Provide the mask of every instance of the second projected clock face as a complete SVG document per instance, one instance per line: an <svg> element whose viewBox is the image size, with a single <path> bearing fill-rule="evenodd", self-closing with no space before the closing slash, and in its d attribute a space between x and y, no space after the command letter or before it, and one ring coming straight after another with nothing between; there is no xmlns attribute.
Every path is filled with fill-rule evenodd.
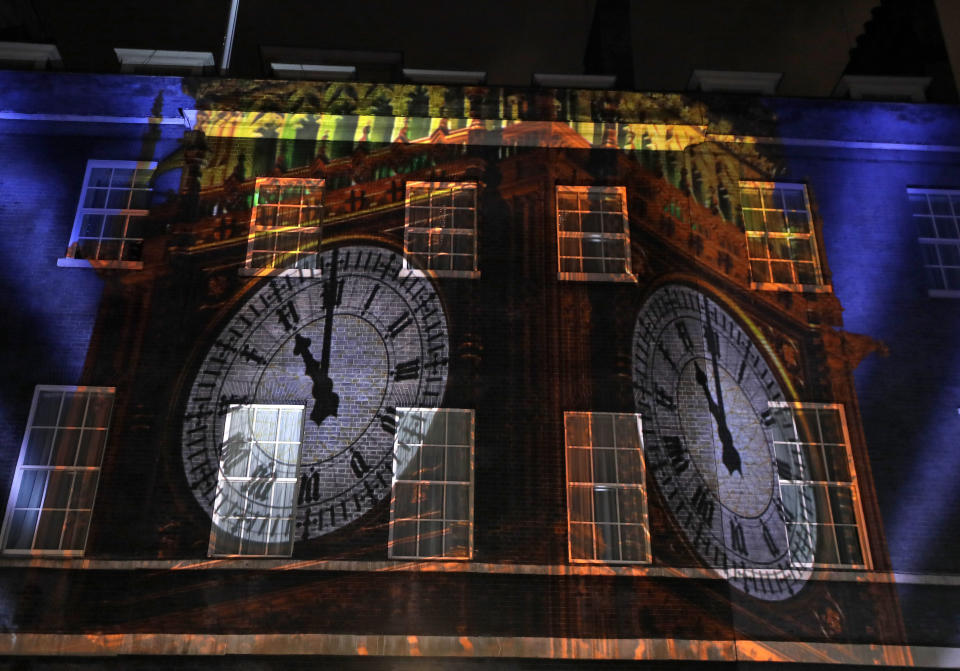
<svg viewBox="0 0 960 671"><path fill-rule="evenodd" d="M298 487L295 538L315 538L348 525L390 495L392 455L398 407L435 407L441 404L447 380L449 338L443 305L429 278L399 275L403 257L389 248L373 246L345 246L321 253L322 278L277 277L267 280L231 317L216 337L195 378L186 409L182 441L185 472L199 504L211 511L220 469L219 457L226 415L235 406L299 404L304 408Z"/></svg>
<svg viewBox="0 0 960 671"><path fill-rule="evenodd" d="M729 312L710 296L687 285L671 284L657 289L643 305L637 318L633 339L635 401L642 418L645 450L661 493L691 545L707 564L721 571L739 590L766 599L785 599L802 587L807 574L798 568L798 547L788 535L788 520L806 519L815 513L813 503L805 501L797 510L786 510L781 502L774 445L782 418L775 403L784 401L783 392L758 343Z"/></svg>

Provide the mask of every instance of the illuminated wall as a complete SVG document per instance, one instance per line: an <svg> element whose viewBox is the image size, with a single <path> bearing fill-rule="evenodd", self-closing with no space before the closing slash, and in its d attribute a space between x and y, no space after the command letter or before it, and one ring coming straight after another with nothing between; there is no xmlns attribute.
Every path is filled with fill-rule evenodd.
<svg viewBox="0 0 960 671"><path fill-rule="evenodd" d="M25 636L1 644L35 655L55 639L72 652L226 652L494 656L509 648L516 657L790 661L850 664L946 664L958 647L955 609L937 593L956 589L957 473L957 320L951 298L929 299L906 189L952 188L960 182L953 139L960 120L951 108L601 92L9 74L12 96L0 119L0 151L20 158L0 166L1 222L12 233L3 264L12 334L6 351L0 484L11 487L35 384L110 385L118 394L83 566L57 558L0 557L6 627ZM87 159L157 162L139 269L57 267L68 247ZM307 428L273 436L274 454L297 447L277 482L300 485L299 497L238 475L237 496L217 495L217 478L245 458L258 420L230 408L253 401L293 413ZM813 461L797 452L795 470L781 464L802 433L832 466L818 480L840 503L827 504L775 492L803 492ZM438 426L455 434L440 458L471 464L440 474L391 459L395 434L422 459ZM620 522L572 508L579 491L597 488L638 502ZM323 240L267 255L282 210ZM242 507L251 490L278 496L260 532L245 536ZM588 447L615 460L615 488L573 471ZM391 470L413 491L473 496L470 505L391 496ZM643 422L645 479L617 460L640 450L635 415ZM450 209L453 234L415 223ZM897 578L893 571L946 571L947 582ZM715 482L690 476L709 461ZM465 261L441 265L454 246ZM845 505L833 518L808 512ZM416 415L421 406L461 413ZM427 427L405 433L412 416ZM322 192L322 227L313 209ZM602 435L608 419L619 442Z"/></svg>

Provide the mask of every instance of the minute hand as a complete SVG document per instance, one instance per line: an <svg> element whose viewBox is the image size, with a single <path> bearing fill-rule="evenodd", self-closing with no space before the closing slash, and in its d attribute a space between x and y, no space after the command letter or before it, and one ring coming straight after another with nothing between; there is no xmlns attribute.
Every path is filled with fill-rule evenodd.
<svg viewBox="0 0 960 671"><path fill-rule="evenodd" d="M708 386L707 376L698 363L694 362L696 380L701 387L707 400L710 411L717 423L718 434L722 445L722 460L731 475L735 471L742 475L740 455L734 446L732 436L727 425L724 411L713 399Z"/></svg>

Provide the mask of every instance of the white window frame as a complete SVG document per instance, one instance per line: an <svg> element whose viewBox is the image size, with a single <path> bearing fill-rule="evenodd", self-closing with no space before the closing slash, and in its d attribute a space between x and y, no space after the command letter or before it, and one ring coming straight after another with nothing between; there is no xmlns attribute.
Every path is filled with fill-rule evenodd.
<svg viewBox="0 0 960 671"><path fill-rule="evenodd" d="M80 556L84 554L98 486L103 456L106 448L115 392L114 387L97 387L38 385L35 389L7 506L0 541L3 555L37 555ZM65 507L57 506L56 510L63 510L64 518L61 524L59 549L35 548L43 514L52 509L46 507L50 481L55 473L71 473L75 476L70 482L70 489ZM110 403L102 426L90 426L86 424L90 408L88 403L84 405L83 415L79 424L61 425L60 414L63 409L63 400L71 395L110 395ZM78 449L85 444L99 450L99 455L94 455L93 463L77 465L80 449L74 453L73 464L51 464L61 444L57 440L65 431L76 432ZM29 548L6 548L16 511L34 509L38 511L37 519L33 523L33 536ZM46 472L46 480L37 505L17 506L21 488L24 484L27 473ZM87 514L87 521L82 531L83 541L80 548L62 549L69 513ZM37 425L37 410L40 397L44 392L55 392L61 394L55 423ZM47 464L25 464L35 430L50 431ZM88 432L103 433L100 441L88 442L83 436ZM76 476L88 476L85 494L79 494L81 486ZM71 506L79 497L87 499L90 506Z"/></svg>
<svg viewBox="0 0 960 671"><path fill-rule="evenodd" d="M917 228L919 244L923 253L924 268L927 274L928 296L936 298L960 298L960 265L951 265L944 262L943 247L954 247L956 255L960 256L960 190L948 189L908 188L907 192L911 207L911 216ZM934 213L931 198L936 196L945 197L949 212ZM947 288L949 283L945 272L949 267L958 276L956 289ZM917 212L915 202L924 202L926 212ZM948 234L951 227L956 231L956 237L940 234L942 227ZM932 253L936 255L936 263L930 263ZM933 233L932 237L923 233ZM933 286L940 284L943 288Z"/></svg>
<svg viewBox="0 0 960 671"><path fill-rule="evenodd" d="M629 218L627 212L626 188L622 186L578 186L556 185L556 221L558 264L558 280L570 281L637 282L636 278L631 269L631 249L629 233ZM620 198L621 208L619 212L602 210L597 212L579 207L582 199L616 193ZM623 272L582 272L584 259L601 259L602 263L609 259L618 260L623 257L624 265ZM583 218L585 214L598 215L601 229L605 228L608 220L615 221L614 230L583 232ZM578 200L576 210L561 208L561 197L576 194ZM578 230L564 230L562 223L565 219L564 215L576 215ZM599 246L601 256L586 256L583 252L584 242ZM579 251L576 255L566 254L564 248L564 240L576 240ZM565 259L576 259L580 262L581 271L563 270ZM606 255L605 250L608 245L615 246L622 249L623 256Z"/></svg>
<svg viewBox="0 0 960 671"><path fill-rule="evenodd" d="M828 531L832 534L834 546L840 560L840 547L835 528L854 525L838 523L833 510L833 501L829 493L829 487L843 488L849 490L850 503L855 521L862 562L834 563L797 559L791 555L791 564L795 566L858 569L871 569L872 563L857 477L851 450L844 405L835 403L825 403L770 401L768 405L772 409L789 409L794 440L774 440L778 456L778 494L782 502L784 486L805 487L826 487L828 494L822 498L828 510L817 512L816 522L818 543L820 534ZM844 465L849 474L849 481L827 477L813 480L813 474L808 472L800 478L783 478L784 466L780 457L784 450L791 454L799 450L801 444L817 448L825 476L829 459L826 455L826 447L838 448L842 447L846 461ZM817 431L821 439L817 442L802 443L795 410L816 411L818 424ZM835 412L839 420L843 443L826 443L822 438L819 415L823 411ZM791 551L794 547L795 535L787 523ZM799 463L809 468L797 454L793 465ZM798 499L803 504L807 499L804 492ZM805 534L808 540L811 534ZM809 539L805 545L809 546Z"/></svg>
<svg viewBox="0 0 960 671"><path fill-rule="evenodd" d="M651 562L651 542L649 525L644 456L640 414L629 413L595 412L580 412L566 411L564 417L568 545L568 555L570 563L609 564L647 564ZM597 521L596 494L602 492L615 492L617 522ZM623 531L629 526L641 534L644 555L638 559L623 559L624 539ZM610 451L616 478L615 483L598 480L594 450ZM593 433L593 418L611 417L613 445L596 445ZM605 558L601 556L600 545L603 541L598 529L602 524L617 532L617 554L620 558ZM620 503L624 493L629 491L639 492L640 509L631 512L640 522L622 522ZM633 458L639 466L639 482L629 481L620 470L620 451L634 450ZM575 556L575 528L589 529L591 536L592 556ZM589 445L571 445L571 422L578 418L586 418ZM617 445L617 420L625 420L624 425L635 422L636 432L635 444L623 446ZM576 490L590 490L588 519L574 519L578 506L574 500ZM581 475L584 465L578 458L578 452L584 452L589 460L589 479L574 479Z"/></svg>
<svg viewBox="0 0 960 671"><path fill-rule="evenodd" d="M744 216L744 226L747 260L750 271L751 288L759 290L782 290L800 292L830 292L833 288L824 282L813 218L806 185L801 183L740 180L740 203ZM815 282L800 282L797 273L798 265L808 261L780 256L770 256L770 241L783 240L789 246L791 241L808 241ZM785 229L789 228L788 220L791 212L795 218L801 216L806 222L807 233L786 230L782 231L766 231L767 212L772 213L782 213ZM781 194L775 197L781 202L768 203L763 195L765 189L799 192L803 200L803 209L788 209ZM773 266L774 262L789 263L793 282L778 282L773 280ZM747 188L759 190L760 207L746 207L744 193ZM747 221L747 211L758 212L765 226L763 230L752 230ZM753 263L766 264L770 280L758 279L753 267ZM765 252L764 256L754 256L751 252L751 238L762 242Z"/></svg>
<svg viewBox="0 0 960 671"><path fill-rule="evenodd" d="M66 255L57 261L57 265L63 267L79 267L137 269L143 268L142 255L143 236L128 236L130 221L148 215L149 209L128 207L131 203L129 195L125 207L106 207L109 203L105 200L104 207L87 207L88 191L95 189L105 189L105 198L109 198L111 191L124 189L132 195L133 191L151 192L153 188L149 184L153 178L152 174L158 164L155 162L90 159L87 163L81 192ZM122 217L124 221L122 235L106 239L120 241L121 246L135 242L141 243L141 259L134 260L86 258L76 255L82 240L94 240L103 241L102 228L99 236L82 235L84 217ZM137 183L132 181L130 186L115 188L109 184L105 186L90 184L94 171L99 169L149 171L151 175L147 187L138 189L131 188Z"/></svg>
<svg viewBox="0 0 960 671"><path fill-rule="evenodd" d="M218 469L218 481L213 511L208 556L215 557L290 557L293 549L299 482L299 471L302 452L305 406L300 404L235 404L230 406L225 419L221 457ZM247 487L258 478L253 475L227 474L223 459L227 458L233 418L237 417L240 410L267 411L299 410L300 416L295 463L286 464L287 476L273 475L270 493L266 495L269 500L266 504L252 504L246 495L229 496ZM221 521L226 517L239 520L242 526L251 519L264 520L270 525L277 522L287 521L289 533L285 550L281 552L268 552L270 544L280 545L281 541L271 541L270 530L263 532L261 527L249 536L237 536L235 528L230 528ZM289 485L291 494L289 505L283 503L278 506L272 501L273 486L280 483ZM224 552L218 544L220 534L230 541L237 539L241 552ZM276 450L279 443L291 445L293 441L279 441L280 422L278 418L274 439L263 442L272 444L271 449ZM244 547L249 544L263 544L264 552L244 552ZM243 438L243 445L251 445L250 452L258 441L252 434ZM225 516L224 511L233 513L240 510L241 514ZM253 462L247 461L247 471Z"/></svg>
<svg viewBox="0 0 960 671"><path fill-rule="evenodd" d="M283 276L318 277L322 274L318 264L324 212L325 179L261 177L256 179L253 204L249 227L247 253L244 267L240 268L240 274L247 276ZM318 189L320 194L319 202L305 203L301 194L301 202L295 205L261 202L261 190L265 188L284 188L285 186ZM285 225L281 224L265 225L260 221L275 208L278 213L296 211L297 223ZM276 239L276 244L272 252L283 261L278 265L259 266L258 253L267 253L272 250L261 249L263 242ZM303 225L304 212L315 209L316 218L311 225ZM281 243L296 236L297 245L294 249L283 248Z"/></svg>
<svg viewBox="0 0 960 671"><path fill-rule="evenodd" d="M474 485L474 411L466 409L397 407L397 429L394 446L393 463L393 479L391 492L388 555L390 559L469 560L473 557ZM469 473L466 479L449 478L448 457L456 450L470 450L466 467ZM423 430L424 415L444 418L444 443L425 443L424 438L430 435L430 429ZM468 434L466 444L451 442L449 417L455 413L466 415ZM466 491L466 517L447 516L449 502L453 491ZM447 541L452 538L455 526L466 527L466 553L451 552ZM438 448L442 454L440 465L441 473L429 473L429 465L424 466L423 457L427 452L425 448ZM423 493L423 486L439 492L441 508L437 517L424 508L432 496ZM440 530L440 553L424 551L425 540L436 539L435 531L423 532L425 523ZM403 491L416 493L406 504L415 504L416 511L409 515L402 515ZM412 538L415 552L404 552L403 547L408 545ZM402 529L416 527L414 535L407 535Z"/></svg>
<svg viewBox="0 0 960 671"><path fill-rule="evenodd" d="M443 277L475 279L480 277L478 266L477 206L478 186L477 182L450 182L408 181L406 185L404 237L404 260L400 275ZM450 257L451 265L453 257L470 257L470 252L454 251L454 241L472 240L472 263L470 269L437 268L438 260L444 256ZM468 212L469 226L458 228L445 224L455 219L458 212ZM453 205L454 194L459 192L470 192L472 202L470 206ZM448 191L451 198L450 205L434 205L434 197L445 196ZM431 251L430 247L437 243L442 245L444 240L449 240L449 251ZM427 250L414 249L414 240L426 239ZM415 197L415 190L428 189L427 203L424 196ZM414 213L426 211L426 219L417 218ZM418 262L410 263L416 257Z"/></svg>

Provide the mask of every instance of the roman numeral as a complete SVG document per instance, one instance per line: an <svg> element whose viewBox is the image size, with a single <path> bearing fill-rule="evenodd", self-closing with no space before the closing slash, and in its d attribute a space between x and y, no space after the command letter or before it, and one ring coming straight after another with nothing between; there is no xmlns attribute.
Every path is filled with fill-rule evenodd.
<svg viewBox="0 0 960 671"><path fill-rule="evenodd" d="M283 327L288 333L294 330L299 322L300 318L297 312L293 301L288 301L278 308L276 312L279 321Z"/></svg>
<svg viewBox="0 0 960 671"><path fill-rule="evenodd" d="M763 539L766 544L772 556L777 556L779 553L779 549L771 533L765 523L762 523L762 533Z"/></svg>
<svg viewBox="0 0 960 671"><path fill-rule="evenodd" d="M378 417L380 424L382 430L392 435L395 435L397 430L397 412L395 407L389 406L384 406L383 411Z"/></svg>
<svg viewBox="0 0 960 671"><path fill-rule="evenodd" d="M357 451L353 451L350 460L350 467L355 476L359 479L371 470L369 466L364 459L361 453Z"/></svg>
<svg viewBox="0 0 960 671"><path fill-rule="evenodd" d="M419 378L420 374L420 361L419 357L409 361L398 363L394 372L394 377L395 381L400 381Z"/></svg>
<svg viewBox="0 0 960 671"><path fill-rule="evenodd" d="M676 473L682 473L688 468L689 464L688 457L683 448L681 440L678 436L664 436L663 441L664 447L671 464Z"/></svg>
<svg viewBox="0 0 960 671"><path fill-rule="evenodd" d="M664 342L661 341L657 343L657 348L660 352L669 365L672 367L675 372L679 373L679 370L676 364L673 360Z"/></svg>
<svg viewBox="0 0 960 671"><path fill-rule="evenodd" d="M332 297L334 306L340 306L342 302L345 279L339 279L336 284L335 295ZM329 284L325 283L323 287L323 303L325 307L328 303L328 295L332 289Z"/></svg>
<svg viewBox="0 0 960 671"><path fill-rule="evenodd" d="M678 334L685 349L689 352L693 353L693 343L686 326L686 323L682 321L677 321L676 326Z"/></svg>
<svg viewBox="0 0 960 671"><path fill-rule="evenodd" d="M388 337L395 338L408 326L412 323L412 318L408 312L404 312L404 313L393 322L392 322L388 328Z"/></svg>
<svg viewBox="0 0 960 671"><path fill-rule="evenodd" d="M712 520L714 512L714 503L707 488L703 485L699 485L691 501L697 514L704 522L708 526L712 525Z"/></svg>
<svg viewBox="0 0 960 671"><path fill-rule="evenodd" d="M675 409L675 405L673 397L669 396L664 388L660 385L656 385L655 396L655 402L659 405L669 410Z"/></svg>
<svg viewBox="0 0 960 671"><path fill-rule="evenodd" d="M750 556L746 546L743 529L738 519L733 518L729 520L730 544L733 550L744 556Z"/></svg>
<svg viewBox="0 0 960 671"><path fill-rule="evenodd" d="M380 284L378 284L373 286L373 287L365 302L361 311L361 314L365 313L370 307L376 296L380 288Z"/></svg>

